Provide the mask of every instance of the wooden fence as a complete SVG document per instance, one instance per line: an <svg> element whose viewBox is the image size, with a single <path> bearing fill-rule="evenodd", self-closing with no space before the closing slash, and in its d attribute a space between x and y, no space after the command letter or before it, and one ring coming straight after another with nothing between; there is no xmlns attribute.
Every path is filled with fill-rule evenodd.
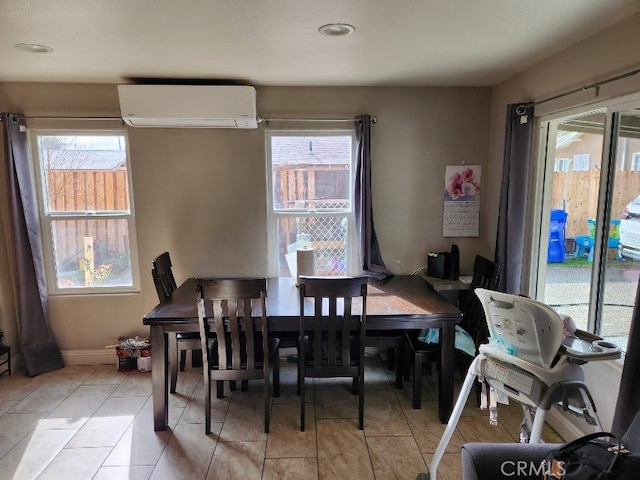
<svg viewBox="0 0 640 480"><path fill-rule="evenodd" d="M130 206L127 173L123 170L48 170L47 177L49 195L48 200L49 210L54 212L99 211L130 211ZM109 253L125 253L128 248L128 236L127 219L105 219L88 217L82 220L71 219L53 222L53 232L56 242L56 255L59 260L66 259L71 262L79 261L84 255L85 244L84 237L91 237L96 250L94 255L98 261Z"/></svg>
<svg viewBox="0 0 640 480"><path fill-rule="evenodd" d="M566 230L566 236L571 237L588 234L587 219L592 219L596 217L600 177L600 170L592 170L583 172L553 172L552 209L564 209L568 214ZM612 207L612 219L619 219L624 208L630 201L640 194L640 171L615 171L614 192Z"/></svg>

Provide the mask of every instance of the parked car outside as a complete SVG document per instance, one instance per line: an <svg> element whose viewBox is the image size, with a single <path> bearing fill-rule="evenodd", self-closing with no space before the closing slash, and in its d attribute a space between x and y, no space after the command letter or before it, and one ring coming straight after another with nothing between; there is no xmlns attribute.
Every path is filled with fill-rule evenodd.
<svg viewBox="0 0 640 480"><path fill-rule="evenodd" d="M620 240L618 250L619 256L625 259L640 261L640 194L626 206L622 213L619 230Z"/></svg>

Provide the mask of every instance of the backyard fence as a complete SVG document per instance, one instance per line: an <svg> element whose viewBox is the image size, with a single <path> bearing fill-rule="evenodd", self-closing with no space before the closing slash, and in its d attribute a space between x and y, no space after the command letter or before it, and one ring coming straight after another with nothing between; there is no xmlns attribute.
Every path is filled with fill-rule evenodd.
<svg viewBox="0 0 640 480"><path fill-rule="evenodd" d="M48 170L47 174L49 207L50 212L113 212L130 210L127 175L125 170ZM100 252L126 252L128 231L123 219L107 219L96 217L86 217L82 219L66 219L56 220L52 224L57 256L61 259L82 260L85 247L84 237L93 237Z"/></svg>
<svg viewBox="0 0 640 480"><path fill-rule="evenodd" d="M564 209L568 215L566 227L566 237L572 237L589 234L587 220L596 218L600 176L600 170L585 171L553 172L552 209ZM615 171L614 191L611 214L611 219L619 219L623 210L628 203L640 194L640 171Z"/></svg>

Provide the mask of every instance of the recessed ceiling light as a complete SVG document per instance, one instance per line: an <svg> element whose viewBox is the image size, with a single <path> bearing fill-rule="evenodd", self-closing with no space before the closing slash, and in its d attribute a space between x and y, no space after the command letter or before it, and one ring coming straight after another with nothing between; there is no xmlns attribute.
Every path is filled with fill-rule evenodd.
<svg viewBox="0 0 640 480"><path fill-rule="evenodd" d="M332 24L327 24L322 26L317 30L322 34L332 36L340 36L352 34L356 30L352 25L341 23L334 23Z"/></svg>
<svg viewBox="0 0 640 480"><path fill-rule="evenodd" d="M15 48L25 51L35 53L49 53L54 52L52 48L45 45L25 43L20 43L15 45Z"/></svg>

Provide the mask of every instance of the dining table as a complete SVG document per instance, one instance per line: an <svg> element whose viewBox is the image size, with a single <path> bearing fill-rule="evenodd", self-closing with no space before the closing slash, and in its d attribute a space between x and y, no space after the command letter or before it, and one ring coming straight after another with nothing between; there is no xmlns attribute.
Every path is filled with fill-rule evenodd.
<svg viewBox="0 0 640 480"><path fill-rule="evenodd" d="M453 407L454 386L454 348L455 326L463 318L460 310L436 291L419 275L396 275L383 279L369 278L366 308L366 329L373 331L419 330L425 328L440 328L441 366L438 375L439 405L439 418L442 423L447 423ZM176 346L171 340L179 332L198 332L198 325L196 293L197 277L192 277L183 282L169 299L157 305L144 316L143 324L149 326L152 351L152 386L154 430L158 431L167 429L169 414L168 410L169 400L168 378L169 345ZM269 332L277 336L279 332L291 334L299 332L300 300L294 277L268 277L267 282L266 309Z"/></svg>

